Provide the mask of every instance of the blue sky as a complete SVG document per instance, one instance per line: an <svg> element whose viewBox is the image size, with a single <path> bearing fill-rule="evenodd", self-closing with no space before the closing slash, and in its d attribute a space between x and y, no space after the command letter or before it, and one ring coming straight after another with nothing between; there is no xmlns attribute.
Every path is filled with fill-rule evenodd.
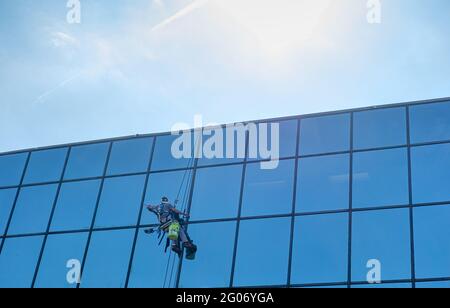
<svg viewBox="0 0 450 308"><path fill-rule="evenodd" d="M382 0L382 24L368 24L366 0L139 0L117 1L95 0L81 0L81 24L69 24L66 20L66 0L2 0L0 6L0 152L19 149L141 133L167 131L177 122L192 123L194 114L202 114L206 122L224 123L398 102L450 96L450 2L446 0Z"/></svg>

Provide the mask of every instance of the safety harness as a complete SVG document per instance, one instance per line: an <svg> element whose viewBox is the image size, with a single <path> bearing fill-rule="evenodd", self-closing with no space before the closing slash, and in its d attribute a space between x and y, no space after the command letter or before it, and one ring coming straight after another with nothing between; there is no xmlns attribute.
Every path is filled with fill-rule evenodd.
<svg viewBox="0 0 450 308"><path fill-rule="evenodd" d="M174 222L175 221L179 223L180 225L184 225L184 220L180 218L178 214L172 213L168 213L167 218L168 220L164 223L160 224L156 229L154 228L149 229L147 233L151 234L157 232L159 241L158 245L160 246L168 233L168 231L170 227ZM159 210L160 211L158 211L154 209L148 209L157 216L158 221L161 221L161 213L162 215L164 205L160 203ZM167 251L170 246L170 240L167 236L165 248L165 252L167 253ZM189 235L185 235L187 236L189 241L190 241ZM178 238L178 245L180 244Z"/></svg>

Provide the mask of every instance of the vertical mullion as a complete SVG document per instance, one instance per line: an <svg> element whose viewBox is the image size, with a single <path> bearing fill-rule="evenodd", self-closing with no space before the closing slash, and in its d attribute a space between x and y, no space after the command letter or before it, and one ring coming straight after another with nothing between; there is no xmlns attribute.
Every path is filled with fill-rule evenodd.
<svg viewBox="0 0 450 308"><path fill-rule="evenodd" d="M241 218L243 202L244 189L247 169L247 164L249 152L249 141L250 135L247 130L246 137L246 142L245 156L244 161L242 167L243 168L242 173L240 193L238 211L236 223L236 227L234 243L232 261L230 277L229 288L233 287L234 283L235 270L238 245Z"/></svg>
<svg viewBox="0 0 450 308"><path fill-rule="evenodd" d="M81 277L80 281L77 285L77 288L80 288L84 273L84 269L87 256L91 240L97 214L100 201L104 185L106 175L112 150L113 144L113 142L110 142L107 156L105 164L97 198L94 212L90 227L85 249L81 266L80 277Z"/></svg>
<svg viewBox="0 0 450 308"><path fill-rule="evenodd" d="M141 206L139 212L137 224L131 252L129 264L127 274L125 285L125 288L128 288L129 281L131 273L135 251L141 223L144 204L147 192L147 190L150 174L150 170L153 159L156 143L156 138L158 137L154 137L152 143L152 148L150 154L144 186L143 193L141 200Z"/></svg>
<svg viewBox="0 0 450 308"><path fill-rule="evenodd" d="M351 116L350 121L350 158L349 171L349 215L348 220L349 218L348 227L348 260L347 267L348 271L347 275L348 275L347 287L351 289L352 277L352 249L353 215L353 165L354 143L354 114L353 112L349 115Z"/></svg>
<svg viewBox="0 0 450 308"><path fill-rule="evenodd" d="M13 216L22 187L28 167L31 158L32 152L28 152L27 158L24 167L20 181L19 185L17 189L15 197L8 220L6 227L4 231L4 237L1 242L0 247L0 253L1 255L4 245L5 240L6 242L6 237L8 233Z"/></svg>
<svg viewBox="0 0 450 308"><path fill-rule="evenodd" d="M188 178L188 183L190 183L191 187L188 187L189 190L190 188L187 207L186 211L190 215L191 210L196 178L198 162L198 158L195 157L201 155L197 155L199 150L203 150L203 145L202 138L199 138L198 143L198 149L194 141L194 149L198 152L194 153L194 163L191 176L192 178ZM175 288L178 288L180 283L182 267L183 263L184 251L184 247L178 264L178 266L175 281ZM189 223L189 218L186 218L186 232L188 231ZM200 130L200 134L204 135L203 134L203 130ZM195 140L195 129L194 132L193 130ZM176 255L173 257L176 258Z"/></svg>
<svg viewBox="0 0 450 308"><path fill-rule="evenodd" d="M296 148L296 156L295 160L293 188L292 213L291 222L290 237L289 250L288 269L287 286L290 287L291 285L292 265L293 251L293 247L295 227L295 218L296 208L297 196L298 170L299 163L300 131L300 124L301 120L297 120Z"/></svg>
<svg viewBox="0 0 450 308"><path fill-rule="evenodd" d="M67 151L64 164L63 169L61 173L57 189L56 194L53 201L52 208L47 226L46 231L38 259L37 265L34 274L32 282L31 288L34 288L41 263L44 251L46 245L50 230L51 225L56 207L59 197L62 185L62 182L64 178L67 166L72 149L71 145Z"/></svg>
<svg viewBox="0 0 450 308"><path fill-rule="evenodd" d="M411 148L411 144L410 121L410 110L409 106L406 106L406 119L407 139L408 173L408 179L409 201L409 211L410 233L410 238L411 260L411 269L412 287L415 289L416 285L415 262L415 254L414 231L414 211L413 206L412 183L412 171Z"/></svg>

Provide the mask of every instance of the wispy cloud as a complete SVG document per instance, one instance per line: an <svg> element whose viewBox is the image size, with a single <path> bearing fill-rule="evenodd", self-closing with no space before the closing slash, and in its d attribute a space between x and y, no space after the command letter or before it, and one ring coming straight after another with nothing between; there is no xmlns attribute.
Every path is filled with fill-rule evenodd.
<svg viewBox="0 0 450 308"><path fill-rule="evenodd" d="M290 61L280 61L288 58L287 53L295 59L295 54L304 41L314 36L317 22L322 16L331 0L318 0L318 4L312 4L305 0L193 0L179 11L171 11L171 6L163 0L150 0L144 9L134 11L127 17L128 21L114 31L102 33L98 33L91 29L76 32L76 37L66 27L47 29L51 45L60 51L62 56L74 71L84 71L82 78L89 82L98 80L102 78L117 79L122 82L127 80L131 83L146 84L163 79L154 76L155 67L164 66L166 70L177 69L178 75L186 74L185 80L201 80L212 71L237 72L261 78L273 78L278 71L282 73L291 69ZM74 79L70 78L51 90L39 96L38 102L44 101L55 91ZM170 11L172 14L165 18L161 16ZM154 18L148 18L148 14L159 15ZM205 63L214 63L215 69ZM162 31L173 24L169 31ZM180 45L185 52L179 53ZM209 53L207 58L203 56L205 52ZM155 25L157 19L162 20ZM269 72L263 77L264 72Z"/></svg>
<svg viewBox="0 0 450 308"><path fill-rule="evenodd" d="M54 87L44 92L37 97L33 104L40 104L44 103L47 99L48 98L57 91L63 88L70 83L76 79L80 77L81 73L77 73L66 79L62 81Z"/></svg>
<svg viewBox="0 0 450 308"><path fill-rule="evenodd" d="M78 40L72 36L66 33L57 31L59 32L52 32L51 35L51 41L54 47L58 48L63 47L70 46L74 46L78 45Z"/></svg>
<svg viewBox="0 0 450 308"><path fill-rule="evenodd" d="M166 27L170 24L179 19L206 5L210 0L194 0L193 2L173 15L167 18L158 24L153 27L151 31L154 32L162 29Z"/></svg>
<svg viewBox="0 0 450 308"><path fill-rule="evenodd" d="M257 74L261 76L261 67L269 67L272 54L284 56L284 51L295 49L298 40L303 41L311 35L317 20L310 20L305 17L311 14L318 18L331 0L319 0L320 4L308 4L302 0L244 0L193 0L192 2L155 25L148 17L140 12L135 12L125 26L114 33L79 32L76 37L66 29L47 29L50 36L50 43L67 58L74 71L82 71L84 76L76 75L64 80L37 97L36 103L44 102L57 91L79 77L90 82L105 78L139 84L139 85L161 80L153 76L154 68L163 65L168 69L177 68L179 74L186 74L186 81L209 74L209 67L202 55L208 45L210 58L228 58L226 67L219 64L214 70L237 70L241 73ZM186 27L175 27L170 33L163 31L157 35L152 35L176 22L188 26L191 35L186 36ZM163 0L152 0L148 9L154 11L154 6L160 6L165 11L169 9ZM178 53L180 44L187 53ZM222 34L224 38L217 42L216 38ZM270 77L275 73L270 66ZM195 18L186 18L195 12ZM298 21L298 17L304 17L304 21Z"/></svg>

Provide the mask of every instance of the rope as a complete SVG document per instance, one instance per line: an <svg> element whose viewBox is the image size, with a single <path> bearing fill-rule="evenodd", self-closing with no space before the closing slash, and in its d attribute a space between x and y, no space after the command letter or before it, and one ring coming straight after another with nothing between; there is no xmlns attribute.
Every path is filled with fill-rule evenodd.
<svg viewBox="0 0 450 308"><path fill-rule="evenodd" d="M193 168L195 160L195 155L193 155L189 160L187 168L184 172L182 180L177 194L177 198L175 200L175 207L179 200L186 177L189 174L183 195L181 211L185 214L188 201L188 194L191 190L193 179ZM164 280L163 287L165 289L168 276L169 265L172 258L172 249L169 255L168 261L166 265L165 277ZM170 278L168 283L168 287L170 287L172 283L174 272L176 258L175 255L172 261ZM197 147L198 138L194 145L195 149Z"/></svg>
<svg viewBox="0 0 450 308"><path fill-rule="evenodd" d="M171 249L168 261L166 265L166 269L164 282L163 287L164 288L166 287L167 277L168 279L169 267L171 262L171 258L173 253ZM174 272L175 260L176 262L176 257L174 256L173 260L172 258L172 263L170 272L170 276L169 281L167 285L167 287L171 287ZM186 185L186 187L184 191L182 202L183 207L182 208L183 213L185 211L186 203L186 197L188 189L188 186L190 186L190 185ZM181 192L181 188L180 186L179 195ZM184 176L187 174L186 172Z"/></svg>
<svg viewBox="0 0 450 308"><path fill-rule="evenodd" d="M167 277L169 268L170 261L172 256L172 251L170 251L169 257L166 267L165 273L165 277L163 285L162 289L163 288L167 287L166 286Z"/></svg>
<svg viewBox="0 0 450 308"><path fill-rule="evenodd" d="M182 212L186 212L186 209L188 201L188 196L192 183L192 169L189 169L189 180L185 188L184 194L183 195Z"/></svg>
<svg viewBox="0 0 450 308"><path fill-rule="evenodd" d="M183 176L182 181L179 188L175 201L175 206L176 206L178 201L179 201L180 194L182 190L187 173L188 170L187 168L184 172ZM191 157L188 164L188 168L190 168L189 167L191 163L192 158Z"/></svg>
<svg viewBox="0 0 450 308"><path fill-rule="evenodd" d="M177 258L175 257L174 257L172 262L171 273L169 283L168 285L169 287L170 288L172 284L172 282L174 271L175 262Z"/></svg>
<svg viewBox="0 0 450 308"><path fill-rule="evenodd" d="M184 172L182 181L178 191L177 197L176 201L178 201L187 175L189 174L185 188L182 201L182 212L185 212L188 200L187 199L187 195L192 184L192 178L193 168L195 160L195 155L193 155L189 160L187 168ZM199 138L197 138L194 145L194 151L198 151L197 147L199 143Z"/></svg>

